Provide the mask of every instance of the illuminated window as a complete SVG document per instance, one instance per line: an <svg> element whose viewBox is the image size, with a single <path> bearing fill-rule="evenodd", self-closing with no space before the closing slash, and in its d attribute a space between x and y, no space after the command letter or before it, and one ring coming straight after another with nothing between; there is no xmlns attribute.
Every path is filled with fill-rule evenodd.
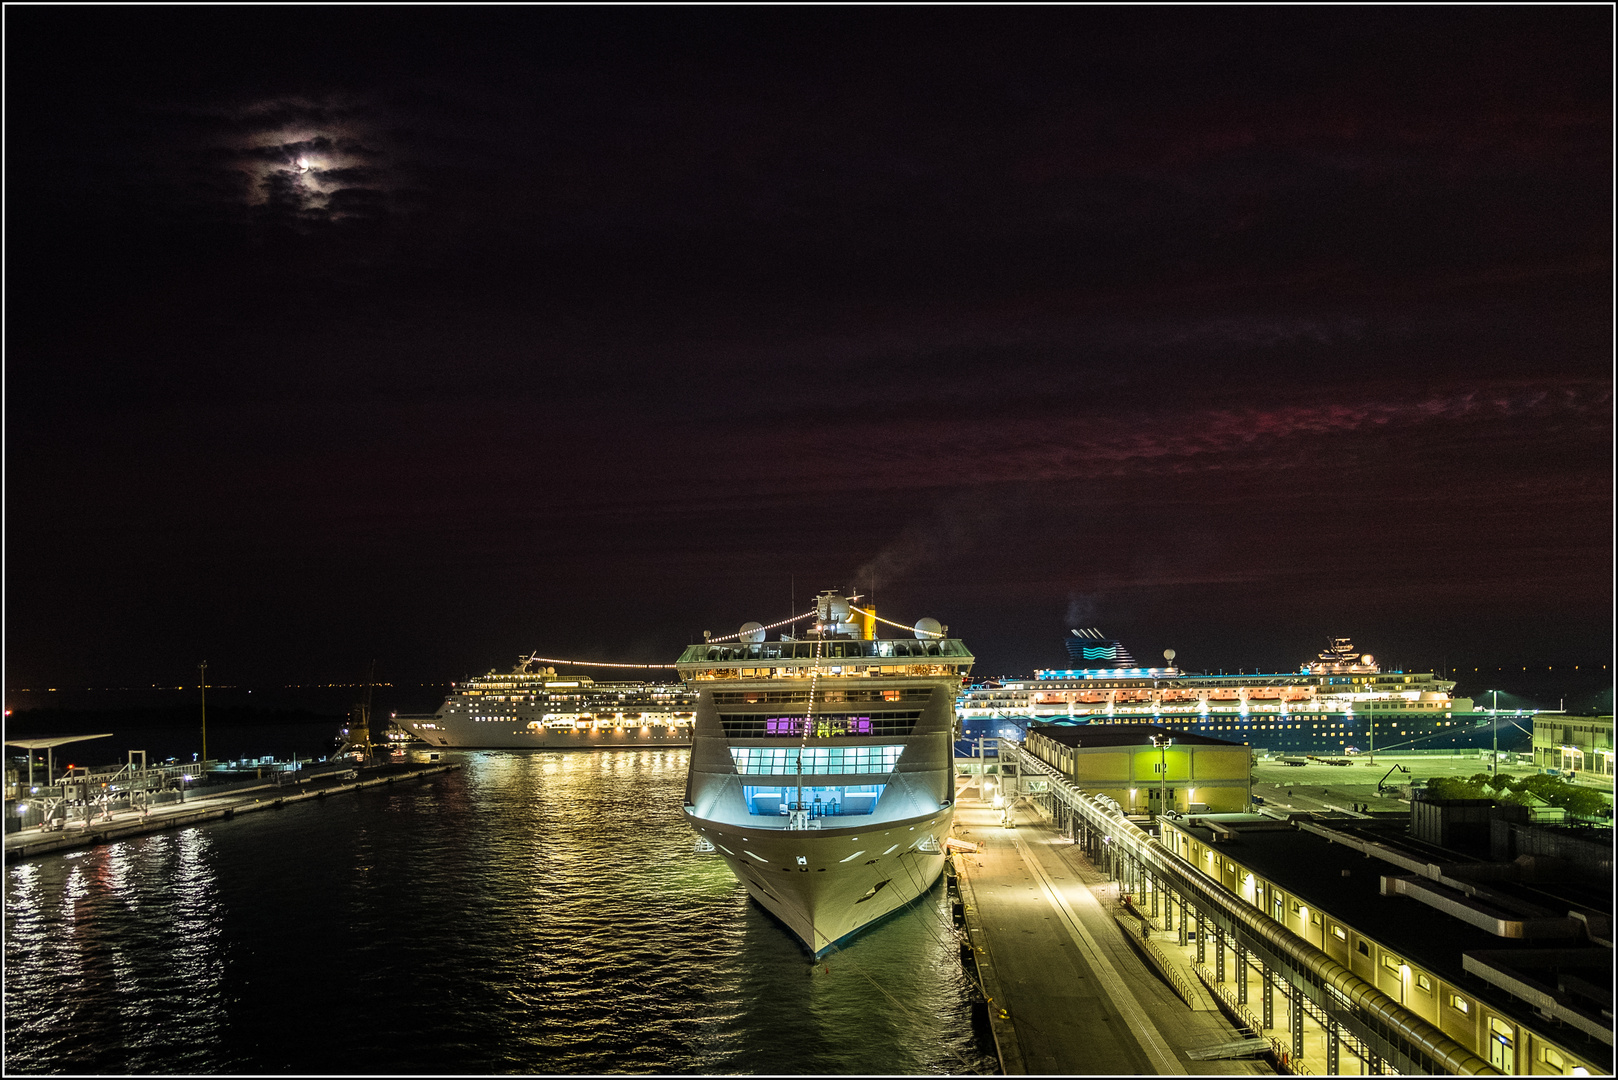
<svg viewBox="0 0 1618 1080"><path fill-rule="evenodd" d="M803 775L885 773L892 770L904 748L900 745L870 746L762 747L731 747L731 753L738 772L745 774L787 775L798 773L801 749Z"/></svg>
<svg viewBox="0 0 1618 1080"><path fill-rule="evenodd" d="M1468 1014L1470 1007L1469 1001L1459 995L1451 994L1449 997L1449 1003L1451 1007L1464 1014Z"/></svg>
<svg viewBox="0 0 1618 1080"><path fill-rule="evenodd" d="M1333 924L1331 930L1334 936L1340 940L1346 940L1346 934L1342 927Z"/></svg>
<svg viewBox="0 0 1618 1080"><path fill-rule="evenodd" d="M1415 981L1419 989L1430 993L1432 989L1432 985L1430 979L1424 974L1417 973L1415 977Z"/></svg>

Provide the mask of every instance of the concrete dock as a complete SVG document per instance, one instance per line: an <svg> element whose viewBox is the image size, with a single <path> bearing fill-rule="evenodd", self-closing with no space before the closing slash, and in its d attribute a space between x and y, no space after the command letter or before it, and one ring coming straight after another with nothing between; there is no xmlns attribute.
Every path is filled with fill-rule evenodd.
<svg viewBox="0 0 1618 1080"><path fill-rule="evenodd" d="M1091 866L1071 841L1025 810L1018 810L1016 828L1003 828L1000 812L967 799L957 803L955 837L979 845L978 853L957 852L954 857L965 924L1005 1074L1143 1074L1266 1075L1274 1072L1263 1059L1199 1059L1242 1041L1243 1036L1205 990L1182 955L1182 992L1150 965L1143 950L1131 944L1117 918L1117 887Z"/></svg>
<svg viewBox="0 0 1618 1080"><path fill-rule="evenodd" d="M97 816L88 823L72 822L62 828L44 831L35 826L5 835L4 842L6 863L68 849L89 846L178 827L232 818L239 814L274 809L366 788L414 782L461 767L457 764L400 764L355 769L354 780L329 776L302 783L276 784L272 779L259 786L235 789L224 795L207 796L205 787L182 803L165 804L146 811L123 809Z"/></svg>

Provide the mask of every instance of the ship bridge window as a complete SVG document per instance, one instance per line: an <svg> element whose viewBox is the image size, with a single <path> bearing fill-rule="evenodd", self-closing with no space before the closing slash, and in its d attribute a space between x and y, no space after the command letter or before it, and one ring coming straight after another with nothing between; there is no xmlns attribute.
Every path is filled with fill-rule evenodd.
<svg viewBox="0 0 1618 1080"><path fill-rule="evenodd" d="M920 716L920 711L895 711L864 714L827 714L814 716L810 733L816 737L905 737L911 735ZM804 716L782 716L761 713L757 714L722 714L720 719L726 739L796 737L803 736L806 720Z"/></svg>
<svg viewBox="0 0 1618 1080"><path fill-rule="evenodd" d="M891 772L903 750L903 745L847 745L843 746L780 747L732 747L730 752L738 772L746 774L793 775L799 773L800 754L802 761L802 773L806 775L823 775L885 773Z"/></svg>
<svg viewBox="0 0 1618 1080"><path fill-rule="evenodd" d="M743 786L743 795L751 815L785 818L800 795L811 818L865 816L872 814L886 785L866 785L812 786Z"/></svg>

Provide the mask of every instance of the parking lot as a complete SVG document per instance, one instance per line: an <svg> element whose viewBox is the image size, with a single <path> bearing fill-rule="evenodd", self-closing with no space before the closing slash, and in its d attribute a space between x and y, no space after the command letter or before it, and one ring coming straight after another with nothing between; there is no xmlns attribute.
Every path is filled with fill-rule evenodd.
<svg viewBox="0 0 1618 1080"><path fill-rule="evenodd" d="M1480 756L1451 757L1434 755L1394 754L1359 755L1345 759L1350 763L1336 766L1312 759L1302 766L1288 765L1275 758L1256 759L1252 772L1252 794L1270 808L1310 810L1334 809L1351 810L1357 805L1368 806L1373 811L1394 811L1408 808L1398 789L1414 780L1441 777L1465 778L1491 769L1490 753ZM1500 754L1500 772L1513 776L1526 776L1540 770L1511 754ZM1378 784L1385 779L1389 788L1378 794ZM1396 763L1404 771L1389 773Z"/></svg>

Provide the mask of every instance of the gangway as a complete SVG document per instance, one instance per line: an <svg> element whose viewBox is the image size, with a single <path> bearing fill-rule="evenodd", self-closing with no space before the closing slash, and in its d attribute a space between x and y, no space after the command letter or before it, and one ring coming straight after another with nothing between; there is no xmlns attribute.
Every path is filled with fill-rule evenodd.
<svg viewBox="0 0 1618 1080"><path fill-rule="evenodd" d="M29 784L24 797L39 810L42 827L48 830L63 829L74 822L86 827L98 817L110 817L115 804L125 802L131 810L149 811L158 792L174 790L185 791L190 783L204 774L208 762L196 763L149 765L146 750L128 751L128 759L124 764L94 767L72 767L59 778L51 776L53 769L48 768L45 784Z"/></svg>

